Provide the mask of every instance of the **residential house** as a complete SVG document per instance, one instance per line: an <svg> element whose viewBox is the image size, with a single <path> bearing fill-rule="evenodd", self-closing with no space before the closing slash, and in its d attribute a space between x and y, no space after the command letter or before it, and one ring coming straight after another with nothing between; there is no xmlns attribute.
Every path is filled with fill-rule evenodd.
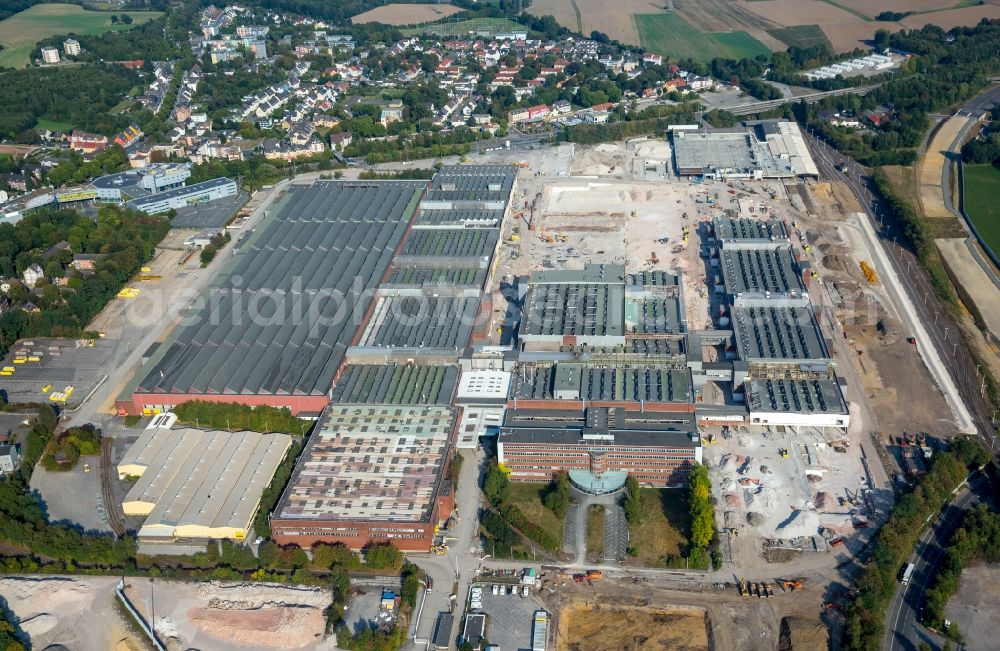
<svg viewBox="0 0 1000 651"><path fill-rule="evenodd" d="M37 263L33 263L23 273L22 278L25 285L32 288L41 280L45 277L42 268Z"/></svg>
<svg viewBox="0 0 1000 651"><path fill-rule="evenodd" d="M380 120L384 127L393 122L402 120L404 109L402 99L395 99L390 101L387 105L382 108Z"/></svg>
<svg viewBox="0 0 1000 651"><path fill-rule="evenodd" d="M104 150L108 145L108 138L102 135L85 133L81 131L73 131L69 138L69 142L70 148L85 153L89 153Z"/></svg>
<svg viewBox="0 0 1000 651"><path fill-rule="evenodd" d="M20 455L16 444L4 444L0 446L0 474L7 474L13 472L16 468L20 459Z"/></svg>
<svg viewBox="0 0 1000 651"><path fill-rule="evenodd" d="M342 151L352 143L352 134L348 132L341 132L339 133L331 133L329 139L331 148L338 151Z"/></svg>

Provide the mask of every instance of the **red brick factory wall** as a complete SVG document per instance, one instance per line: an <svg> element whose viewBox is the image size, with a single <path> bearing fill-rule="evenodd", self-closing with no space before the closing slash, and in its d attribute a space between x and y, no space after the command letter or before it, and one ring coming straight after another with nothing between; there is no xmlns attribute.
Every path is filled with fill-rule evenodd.
<svg viewBox="0 0 1000 651"><path fill-rule="evenodd" d="M221 402L255 406L288 407L295 416L303 413L318 414L325 408L329 401L326 395L297 396L293 395L239 395L217 394L141 394L137 393L132 395L130 400L116 400L116 409L128 415L142 415L144 405L155 405L174 406L189 401Z"/></svg>
<svg viewBox="0 0 1000 651"><path fill-rule="evenodd" d="M283 519L279 517L271 517L272 540L281 545L294 544L306 549L318 542L332 543L340 542L354 550L360 550L370 543L390 541L402 551L428 552L433 544L435 524L448 519L454 507L454 498L452 494L439 496L429 522L412 522L360 521L308 519Z"/></svg>

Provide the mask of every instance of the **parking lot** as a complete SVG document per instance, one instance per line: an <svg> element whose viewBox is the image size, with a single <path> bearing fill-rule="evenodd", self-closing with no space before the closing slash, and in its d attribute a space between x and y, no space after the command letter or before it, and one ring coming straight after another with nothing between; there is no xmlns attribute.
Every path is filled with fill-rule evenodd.
<svg viewBox="0 0 1000 651"><path fill-rule="evenodd" d="M36 467L31 477L30 488L39 493L48 513L49 519L54 522L64 521L81 527L86 530L93 530L107 532L111 531L101 486L100 456L81 456L74 469L67 471L49 471L40 465ZM89 464L89 471L84 470Z"/></svg>
<svg viewBox="0 0 1000 651"><path fill-rule="evenodd" d="M36 338L19 341L3 359L0 366L15 370L2 378L2 386L10 403L14 404L50 402L49 397L54 393L65 392L66 387L74 387L65 402L58 401L58 406L71 408L80 404L102 379L106 372L103 367L113 358L114 346L112 342L97 340L91 345L85 340ZM19 356L26 361L14 363Z"/></svg>
<svg viewBox="0 0 1000 651"><path fill-rule="evenodd" d="M236 195L212 201L185 207L177 210L177 214L171 221L172 228L183 229L199 229L222 228L240 209L247 201L249 197L246 192L241 191Z"/></svg>
<svg viewBox="0 0 1000 651"><path fill-rule="evenodd" d="M629 536L628 526L623 507L617 502L605 505L605 526L604 559L609 560L618 560L625 557L627 552Z"/></svg>
<svg viewBox="0 0 1000 651"><path fill-rule="evenodd" d="M522 586L516 585L512 594L508 594L506 589L502 594L493 595L491 582L479 583L483 588L483 612L488 616L486 637L490 643L498 645L501 651L517 651L531 648L532 617L535 610L540 608L534 597L533 591L527 598L522 596ZM505 584L504 588L510 589Z"/></svg>
<svg viewBox="0 0 1000 651"><path fill-rule="evenodd" d="M350 599L344 621L347 627L354 632L375 626L379 619L381 594L382 590L378 588L365 586L365 587L356 588L357 592Z"/></svg>

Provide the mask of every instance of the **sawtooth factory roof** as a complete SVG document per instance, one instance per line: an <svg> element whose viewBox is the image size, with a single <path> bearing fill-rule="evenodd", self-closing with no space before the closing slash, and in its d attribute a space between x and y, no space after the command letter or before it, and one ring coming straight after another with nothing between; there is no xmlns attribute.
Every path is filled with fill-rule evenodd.
<svg viewBox="0 0 1000 651"><path fill-rule="evenodd" d="M387 280L382 286L389 288L407 287L411 288L440 287L481 288L486 279L486 270L481 268L455 268L422 266L418 267L399 267L394 265Z"/></svg>
<svg viewBox="0 0 1000 651"><path fill-rule="evenodd" d="M418 214L413 228L441 227L482 228L494 228L498 227L503 216L503 210L482 208L476 209L438 209L425 205Z"/></svg>
<svg viewBox="0 0 1000 651"><path fill-rule="evenodd" d="M459 373L458 366L347 365L340 374L333 389L331 402L339 404L449 405L454 393Z"/></svg>
<svg viewBox="0 0 1000 651"><path fill-rule="evenodd" d="M721 263L727 291L732 294L753 293L789 294L793 293L801 295L805 289L792 254L788 249L766 250L761 249L747 250L733 250L723 248L721 256Z"/></svg>
<svg viewBox="0 0 1000 651"><path fill-rule="evenodd" d="M738 350L741 358L747 360L794 360L799 361L826 360L829 356L812 307L747 306L734 308L734 326Z"/></svg>
<svg viewBox="0 0 1000 651"><path fill-rule="evenodd" d="M568 398L592 401L623 401L668 402L679 403L692 401L689 371L685 368L657 367L621 367L593 366L569 363L560 363L549 366L523 365L515 375L516 379L514 396L519 399L531 400Z"/></svg>
<svg viewBox="0 0 1000 651"><path fill-rule="evenodd" d="M800 380L782 379L759 379L750 381L748 400L751 411L815 414L848 414L848 409L837 381L833 379L804 379Z"/></svg>
<svg viewBox="0 0 1000 651"><path fill-rule="evenodd" d="M137 393L325 395L357 329L350 312L363 313L371 300L370 291L382 278L417 206L425 182L377 181L319 181L308 187L292 186L277 208L230 263L191 322L160 347L137 386Z"/></svg>
<svg viewBox="0 0 1000 651"><path fill-rule="evenodd" d="M480 258L491 255L499 238L498 230L489 229L414 229L410 233L399 256L407 258L445 258L451 260L461 258Z"/></svg>
<svg viewBox="0 0 1000 651"><path fill-rule="evenodd" d="M480 303L478 298L418 297L393 296L389 297L380 297L358 345L365 347L420 348L429 349L459 349L464 348L470 336L478 314Z"/></svg>

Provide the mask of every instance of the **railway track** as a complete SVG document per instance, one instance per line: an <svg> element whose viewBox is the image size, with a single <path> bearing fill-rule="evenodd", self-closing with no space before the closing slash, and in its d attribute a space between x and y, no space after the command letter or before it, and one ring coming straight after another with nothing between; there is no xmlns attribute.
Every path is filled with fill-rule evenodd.
<svg viewBox="0 0 1000 651"><path fill-rule="evenodd" d="M881 241L898 276L908 281L902 284L932 341L917 345L931 345L936 348L944 366L959 391L976 427L976 435L996 461L1000 449L995 450L995 428L990 406L983 392L983 379L971 354L962 338L960 327L950 314L943 310L928 276L915 255L899 242L907 241L898 225L890 222L890 213L877 194L871 192L871 180L866 169L853 160L831 150L828 146L809 136L810 149L822 174L828 178L842 180L847 184L880 235ZM837 165L846 165L846 172L837 171Z"/></svg>
<svg viewBox="0 0 1000 651"><path fill-rule="evenodd" d="M117 537L126 534L126 528L118 512L118 508L113 496L111 471L112 472L111 454L112 438L104 437L101 442L101 476L102 494L111 529Z"/></svg>

